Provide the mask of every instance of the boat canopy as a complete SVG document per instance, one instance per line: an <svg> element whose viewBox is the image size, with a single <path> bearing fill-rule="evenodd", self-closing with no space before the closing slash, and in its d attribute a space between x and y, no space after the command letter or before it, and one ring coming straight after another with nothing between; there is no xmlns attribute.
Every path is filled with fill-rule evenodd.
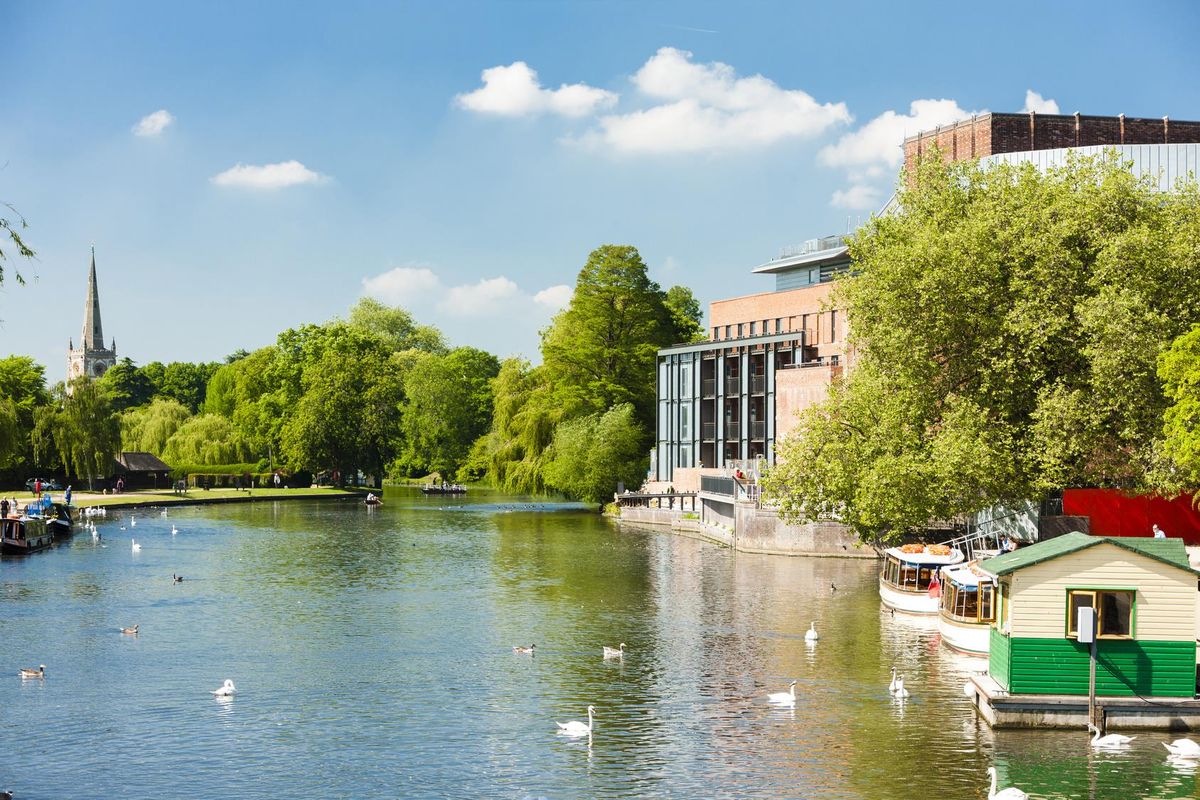
<svg viewBox="0 0 1200 800"><path fill-rule="evenodd" d="M921 565L948 565L960 563L963 559L963 553L955 548L947 555L935 555L923 551L914 553L903 552L898 546L886 549L886 554L903 562Z"/></svg>
<svg viewBox="0 0 1200 800"><path fill-rule="evenodd" d="M945 569L944 572L946 579L956 584L969 591L973 591L982 583L994 583L993 577L985 575L982 576L978 574L968 566L964 565Z"/></svg>

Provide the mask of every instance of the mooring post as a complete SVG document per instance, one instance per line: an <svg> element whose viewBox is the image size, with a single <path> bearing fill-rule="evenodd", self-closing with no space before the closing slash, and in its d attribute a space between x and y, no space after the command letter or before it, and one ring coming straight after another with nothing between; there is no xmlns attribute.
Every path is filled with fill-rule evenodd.
<svg viewBox="0 0 1200 800"><path fill-rule="evenodd" d="M1101 730L1101 734L1105 733L1104 726L1098 716L1096 704L1096 679L1097 645L1094 635L1090 644L1089 683L1089 719L1091 723Z"/></svg>

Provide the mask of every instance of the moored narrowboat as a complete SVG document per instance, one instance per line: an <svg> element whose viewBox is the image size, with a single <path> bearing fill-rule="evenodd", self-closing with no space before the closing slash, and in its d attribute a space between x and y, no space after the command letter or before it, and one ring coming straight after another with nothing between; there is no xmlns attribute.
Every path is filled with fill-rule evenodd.
<svg viewBox="0 0 1200 800"><path fill-rule="evenodd" d="M990 627L995 618L995 579L973 564L942 567L940 584L941 600L938 623L942 642L952 649L971 655L986 656L989 651Z"/></svg>
<svg viewBox="0 0 1200 800"><path fill-rule="evenodd" d="M10 517L0 519L0 552L7 554L26 554L47 548L53 543L54 534L46 519L39 517Z"/></svg>
<svg viewBox="0 0 1200 800"><path fill-rule="evenodd" d="M929 545L909 544L886 549L879 579L879 590L882 602L890 608L908 613L935 615L939 610L939 583L938 572L942 567L962 563L963 552L945 545Z"/></svg>

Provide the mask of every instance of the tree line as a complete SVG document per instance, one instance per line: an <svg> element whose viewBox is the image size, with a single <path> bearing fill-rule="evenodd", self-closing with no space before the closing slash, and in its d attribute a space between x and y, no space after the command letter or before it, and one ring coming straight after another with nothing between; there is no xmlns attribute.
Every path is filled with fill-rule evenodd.
<svg viewBox="0 0 1200 800"><path fill-rule="evenodd" d="M677 286L665 291L649 278L646 266L634 246L605 245L592 252L580 273L570 302L542 333L540 366L519 358L504 360L475 347L450 347L439 329L417 323L409 311L364 297L343 318L282 331L271 346L232 354L222 363L154 362L141 366L125 358L99 378L47 387L44 368L25 355L0 359L0 480L16 484L31 475L53 473L93 479L110 474L113 456L121 450L152 452L174 467L200 472L235 465L250 471L325 472L349 478L361 472L377 480L437 474L448 480L490 480L504 490L534 493L555 491L594 503L610 496L619 481L636 486L644 478L653 437L656 350L702 336L700 307L689 288Z"/></svg>

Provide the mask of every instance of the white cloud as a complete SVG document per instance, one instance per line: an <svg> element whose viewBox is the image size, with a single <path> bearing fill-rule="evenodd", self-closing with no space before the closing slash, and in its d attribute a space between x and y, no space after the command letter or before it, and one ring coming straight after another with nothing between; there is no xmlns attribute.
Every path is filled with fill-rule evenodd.
<svg viewBox="0 0 1200 800"><path fill-rule="evenodd" d="M144 117L132 128L132 132L139 137L153 137L162 133L176 119L167 110L161 109Z"/></svg>
<svg viewBox="0 0 1200 800"><path fill-rule="evenodd" d="M536 293L533 298L536 303L556 312L567 306L570 302L574 289L570 286L561 284L546 288Z"/></svg>
<svg viewBox="0 0 1200 800"><path fill-rule="evenodd" d="M1041 114L1050 114L1055 115L1060 113L1059 106L1055 100L1043 97L1032 89L1027 89L1025 99L1025 104L1022 111L1027 112L1031 111Z"/></svg>
<svg viewBox="0 0 1200 800"><path fill-rule="evenodd" d="M215 185L269 190L305 184L315 184L325 182L328 178L308 168L297 160L259 166L253 165L238 164L214 176L210 179Z"/></svg>
<svg viewBox="0 0 1200 800"><path fill-rule="evenodd" d="M471 92L457 95L455 99L458 105L471 111L509 116L520 116L547 112L569 117L583 117L601 108L612 106L618 100L615 93L580 83L568 85L564 84L554 90L542 88L536 72L523 61L518 61L506 66L496 66L482 71L483 86Z"/></svg>
<svg viewBox="0 0 1200 800"><path fill-rule="evenodd" d="M836 207L854 210L878 208L882 197L882 192L878 187L861 184L855 184L844 190L836 190L832 195L831 204Z"/></svg>
<svg viewBox="0 0 1200 800"><path fill-rule="evenodd" d="M504 276L494 278L482 279L476 283L451 287L438 305L440 311L457 316L474 316L485 315L509 309L512 301L520 295L520 291L516 283Z"/></svg>
<svg viewBox="0 0 1200 800"><path fill-rule="evenodd" d="M837 142L822 149L819 154L820 161L829 166L852 167L867 167L881 164L897 169L903 161L902 145L905 138L919 132L960 120L975 113L961 109L955 100L943 99L920 99L912 102L907 115L888 110L856 130L842 136Z"/></svg>
<svg viewBox="0 0 1200 800"><path fill-rule="evenodd" d="M422 267L397 267L379 275L363 279L364 294L390 304L411 308L427 301L430 297L438 294L441 286L440 280L432 270Z"/></svg>
<svg viewBox="0 0 1200 800"><path fill-rule="evenodd" d="M761 74L739 78L732 66L719 62L704 64L694 63L690 52L664 46L646 62L632 78L635 85L645 97L664 102L646 109L600 117L600 128L583 139L590 144L601 144L622 153L714 152L766 146L784 139L814 136L852 119L844 103L819 103L802 89L785 90Z"/></svg>

